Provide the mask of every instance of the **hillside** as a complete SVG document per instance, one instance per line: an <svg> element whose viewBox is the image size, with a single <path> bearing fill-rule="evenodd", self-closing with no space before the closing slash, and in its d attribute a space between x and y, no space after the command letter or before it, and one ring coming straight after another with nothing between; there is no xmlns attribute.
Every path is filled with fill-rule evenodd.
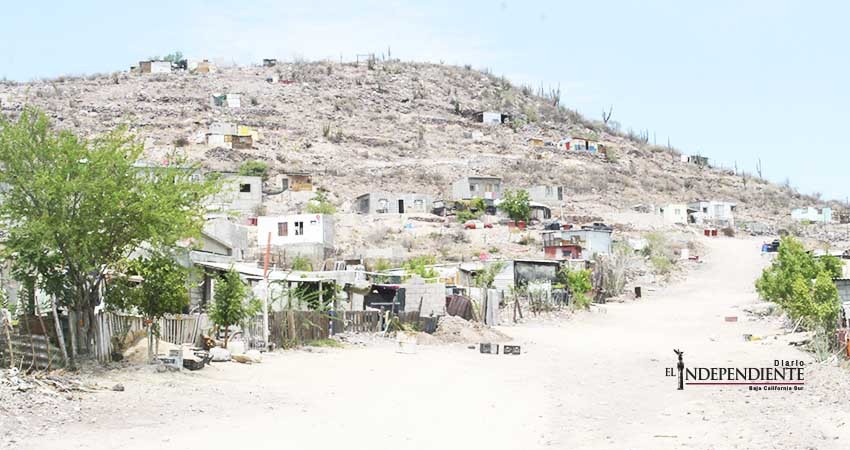
<svg viewBox="0 0 850 450"><path fill-rule="evenodd" d="M141 74L128 72L19 83L0 83L0 92L6 99L2 112L13 116L26 104L37 106L55 118L57 125L89 136L126 124L145 144L147 157L160 161L180 143L182 152L212 170L236 170L241 162L255 158L269 162L275 175L288 171L314 171L316 185L331 192L331 199L345 212L355 196L373 190L423 192L442 198L449 193L451 182L464 175L483 174L503 177L509 188L544 184L566 186L565 214L602 216L627 209L636 204L661 204L706 199L737 201L738 218L773 223L788 216L790 206L810 204L813 200L792 190L756 178L682 162L677 150L650 145L584 118L569 109L553 106L557 92L541 97L526 87L515 86L505 79L468 68L431 64L378 61L374 64L290 63L269 67L227 67L210 74ZM250 150L215 149L202 141L210 123L229 122L256 127L262 135ZM532 136L555 142L569 134L596 137L607 147L609 157L533 146L526 142ZM491 109L509 112L521 125L487 126L473 121L470 112ZM241 109L210 106L210 95L214 93L241 94ZM273 176L266 187L273 191L280 178ZM270 76L293 83L267 83ZM483 138L472 139L472 131L482 132ZM570 98L563 97L560 104L570 104Z"/></svg>

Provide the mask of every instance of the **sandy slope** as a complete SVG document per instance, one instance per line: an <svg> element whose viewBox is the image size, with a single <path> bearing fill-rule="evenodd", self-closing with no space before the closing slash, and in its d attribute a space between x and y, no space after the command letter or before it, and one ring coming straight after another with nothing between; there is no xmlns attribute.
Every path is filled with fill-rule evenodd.
<svg viewBox="0 0 850 450"><path fill-rule="evenodd" d="M606 305L603 312L585 314L576 320L553 325L532 324L505 328L523 347L523 356L482 355L463 346L420 347L417 355L396 354L388 344L322 352L287 352L269 357L260 365L219 364L195 374L153 374L147 371L109 375L126 386L126 392L99 392L81 402L86 420L18 443L24 449L202 448L301 449L339 448L350 449L451 449L610 448L614 449L847 448L850 437L850 395L847 391L847 372L834 367L811 367L804 392L750 392L742 388L690 387L676 392L674 378L664 377L664 368L675 366L674 347L684 350L687 365L771 365L774 359L806 359L806 354L770 338L759 342L744 342L742 334L770 335L779 331L771 322L747 321L738 307L756 300L751 283L762 265L756 241L721 239L706 243L712 251L705 264L682 283L648 295L640 302ZM724 315L739 315L739 323L724 323ZM827 390L837 386L845 390L834 394Z"/></svg>

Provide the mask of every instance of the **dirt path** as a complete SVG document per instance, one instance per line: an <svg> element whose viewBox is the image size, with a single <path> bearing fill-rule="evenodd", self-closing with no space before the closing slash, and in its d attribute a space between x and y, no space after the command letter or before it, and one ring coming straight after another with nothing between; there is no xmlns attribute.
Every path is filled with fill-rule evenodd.
<svg viewBox="0 0 850 450"><path fill-rule="evenodd" d="M747 321L738 306L756 301L752 283L762 265L756 241L723 239L708 242L712 256L683 283L647 295L639 302L606 305L603 311L558 324L534 324L504 328L524 348L522 356L482 355L463 346L420 347L416 355L396 354L389 345L318 352L288 352L271 355L261 365L220 364L196 373L153 374L148 370L110 375L127 386L125 392L101 392L81 401L86 421L39 434L19 444L24 449L202 448L299 449L479 449L581 448L644 449L675 448L714 449L848 448L850 436L850 406L846 390L839 395L830 392L836 378L849 375L835 367L814 367L807 371L807 387L801 392L751 392L742 388L690 387L677 392L674 378L665 377L665 368L675 366L674 348L683 349L687 365L771 366L774 359L810 359L804 353L772 339L758 342L744 342L742 333L768 336L779 331L768 322ZM725 315L739 315L739 323L724 323Z"/></svg>

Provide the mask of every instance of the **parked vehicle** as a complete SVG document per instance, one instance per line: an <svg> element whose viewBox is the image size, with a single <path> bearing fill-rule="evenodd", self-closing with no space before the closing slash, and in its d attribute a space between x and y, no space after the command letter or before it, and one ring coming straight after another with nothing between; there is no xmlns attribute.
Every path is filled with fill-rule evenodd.
<svg viewBox="0 0 850 450"><path fill-rule="evenodd" d="M780 244L780 240L775 240L770 243L767 243L763 244L762 249L763 252L771 253L774 252L778 252Z"/></svg>

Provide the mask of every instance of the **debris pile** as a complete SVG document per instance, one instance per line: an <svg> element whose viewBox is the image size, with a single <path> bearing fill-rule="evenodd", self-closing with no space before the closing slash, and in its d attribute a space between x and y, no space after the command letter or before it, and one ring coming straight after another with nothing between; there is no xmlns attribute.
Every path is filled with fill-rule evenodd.
<svg viewBox="0 0 850 450"><path fill-rule="evenodd" d="M509 341L510 337L499 331L478 322L467 321L461 318L454 316L442 316L439 321L437 328L433 336L435 343L469 343L492 342L502 342Z"/></svg>
<svg viewBox="0 0 850 450"><path fill-rule="evenodd" d="M27 374L16 369L0 369L0 448L18 448L18 441L23 437L53 429L66 423L79 422L83 414L80 407L71 405L78 399L77 392L91 392L103 388L85 383L60 371L47 373L39 372L32 374Z"/></svg>

